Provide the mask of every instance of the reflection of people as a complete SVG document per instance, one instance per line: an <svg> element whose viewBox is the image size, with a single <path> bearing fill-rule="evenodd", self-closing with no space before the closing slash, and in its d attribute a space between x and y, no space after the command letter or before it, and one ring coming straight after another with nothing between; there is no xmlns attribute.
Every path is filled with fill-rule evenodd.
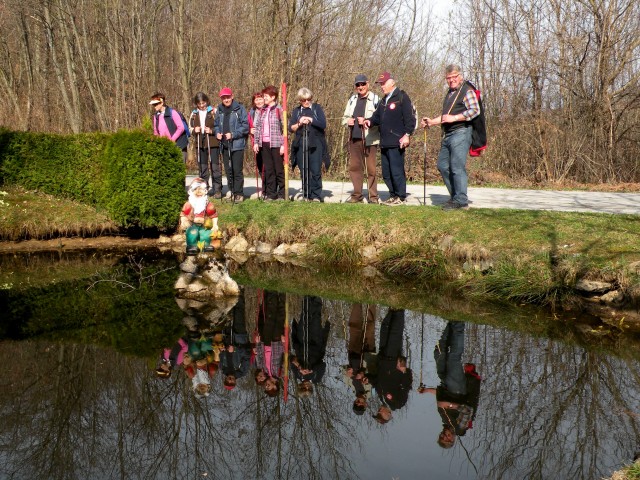
<svg viewBox="0 0 640 480"><path fill-rule="evenodd" d="M209 396L211 389L211 378L218 369L218 363L211 361L211 356L207 354L196 359L194 358L189 353L184 356L183 366L186 373L192 382L192 388L195 394L196 398L200 398Z"/></svg>
<svg viewBox="0 0 640 480"><path fill-rule="evenodd" d="M284 355L285 294L276 292L265 291L258 312L258 331L255 336L256 370L255 375L256 383L262 385L266 394L273 397L278 394L280 387L280 378Z"/></svg>
<svg viewBox="0 0 640 480"><path fill-rule="evenodd" d="M443 132L441 147L438 157L437 165L451 198L443 208L447 210L454 209L464 209L468 207L467 187L468 179L466 168L467 155L472 142L472 134L471 121L480 114L479 102L474 89L463 78L460 67L456 65L448 65L445 70L445 78L449 88L444 101L441 115L434 118L423 118L421 122L422 127L441 125Z"/></svg>
<svg viewBox="0 0 640 480"><path fill-rule="evenodd" d="M365 412L371 388L367 374L376 375L375 368L376 363L375 350L375 321L376 309L374 305L355 304L352 305L349 322L347 351L349 364L345 368L345 374L348 384L353 388L356 397L353 403L353 411L360 416Z"/></svg>
<svg viewBox="0 0 640 480"><path fill-rule="evenodd" d="M441 384L435 389L428 387L425 391L436 395L437 408L442 420L443 428L438 438L438 444L443 448L451 448L455 443L457 436L464 436L466 432L472 425L472 421L475 416L479 398L480 377L477 373L473 364L462 364L462 356L464 349L464 329L466 325L462 322L453 321L448 322L434 351L437 373Z"/></svg>
<svg viewBox="0 0 640 480"><path fill-rule="evenodd" d="M225 349L220 355L220 367L224 376L223 385L228 390L232 390L236 385L237 380L247 374L251 356L251 347L248 333L246 327L245 312L244 290L230 313L231 323L225 330Z"/></svg>
<svg viewBox="0 0 640 480"><path fill-rule="evenodd" d="M187 352L187 338L180 338L171 349L164 349L161 354L159 363L156 369L156 375L160 378L167 378L170 376L173 369L176 365L181 365L183 361L185 353Z"/></svg>
<svg viewBox="0 0 640 480"><path fill-rule="evenodd" d="M378 375L375 379L374 386L381 404L374 418L380 423L387 423L392 417L392 411L400 409L407 403L412 384L412 371L407 365L407 359L402 353L402 347L405 317L405 311L390 308L381 324L378 355Z"/></svg>
<svg viewBox="0 0 640 480"><path fill-rule="evenodd" d="M326 370L326 365L324 361L331 323L327 322L322 326L322 301L319 297L311 296L303 296L300 318L292 324L291 340L295 355L291 359L292 370L294 375L299 382L298 393L304 396L312 395L313 390L312 384L320 382Z"/></svg>

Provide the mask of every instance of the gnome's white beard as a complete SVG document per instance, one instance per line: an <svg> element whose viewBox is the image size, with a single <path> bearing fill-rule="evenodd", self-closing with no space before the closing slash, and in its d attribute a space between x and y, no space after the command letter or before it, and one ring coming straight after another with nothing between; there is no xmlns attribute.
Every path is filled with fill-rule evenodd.
<svg viewBox="0 0 640 480"><path fill-rule="evenodd" d="M204 212L207 204L208 203L208 199L206 195L202 196L197 196L194 194L190 194L189 198L189 202L192 206L194 210L194 214L200 214Z"/></svg>

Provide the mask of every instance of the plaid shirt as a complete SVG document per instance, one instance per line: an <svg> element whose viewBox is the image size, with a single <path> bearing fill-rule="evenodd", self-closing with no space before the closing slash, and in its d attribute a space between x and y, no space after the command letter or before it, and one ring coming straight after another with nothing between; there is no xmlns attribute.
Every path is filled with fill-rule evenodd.
<svg viewBox="0 0 640 480"><path fill-rule="evenodd" d="M265 357L264 343L260 342L256 343L256 366L259 368L271 373L271 376L276 377L280 377L280 376L284 353L284 344L280 341L272 341L271 346L271 365L267 369Z"/></svg>
<svg viewBox="0 0 640 480"><path fill-rule="evenodd" d="M255 120L255 135L254 142L260 147L262 147L262 129L265 118L268 118L270 130L270 138L271 136L270 148L278 148L284 144L284 139L282 129L282 108L278 105L271 107L265 107L257 113Z"/></svg>
<svg viewBox="0 0 640 480"><path fill-rule="evenodd" d="M461 114L465 117L465 121L469 121L476 117L480 114L480 109L477 97L474 90L472 88L468 88L463 101L467 109ZM458 89L449 91L448 96L457 95Z"/></svg>

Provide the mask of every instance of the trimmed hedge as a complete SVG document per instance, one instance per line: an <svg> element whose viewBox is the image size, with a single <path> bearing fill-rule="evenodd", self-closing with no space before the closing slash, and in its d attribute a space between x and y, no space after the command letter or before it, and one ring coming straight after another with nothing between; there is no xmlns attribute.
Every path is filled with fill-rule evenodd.
<svg viewBox="0 0 640 480"><path fill-rule="evenodd" d="M34 189L56 196L66 197L93 206L107 213L109 217L123 227L137 226L144 228L174 228L177 224L180 210L185 200L184 178L185 172L181 151L174 143L162 138L157 138L140 131L120 131L114 134L95 133L72 135L62 135L0 130L0 184L17 184L29 189Z"/></svg>

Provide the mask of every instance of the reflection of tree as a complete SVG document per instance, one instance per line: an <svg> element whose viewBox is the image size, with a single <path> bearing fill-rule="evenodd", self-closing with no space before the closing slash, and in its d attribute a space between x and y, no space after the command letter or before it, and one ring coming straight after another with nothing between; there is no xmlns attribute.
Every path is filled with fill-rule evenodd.
<svg viewBox="0 0 640 480"><path fill-rule="evenodd" d="M195 478L207 473L207 478L358 478L356 459L362 458L369 442L381 441L371 433L372 418L358 417L351 410L353 394L334 378L346 358L345 344L350 305L334 300L323 300L322 320L333 323L326 351L327 373L311 397L267 398L250 376L242 377L231 393L222 388L220 374L213 377L211 396L196 400L185 375L177 371L165 380L155 378L152 364L109 348L48 341L0 342L0 361L4 368L0 383L0 478ZM464 360L472 359L483 374L482 398L473 429L460 439L461 444L443 453L428 439L425 459L437 449L438 455L451 456L452 468L464 468L467 450L482 479L534 478L598 478L611 472L621 459L631 458L640 435L637 415L640 410L640 370L637 363L545 339L533 338L483 325L466 324ZM420 338L420 317L407 311L404 332L408 338ZM429 317L425 332L435 332L425 344L433 345L445 325L440 319ZM253 329L256 302L252 291L247 289L247 324ZM421 419L415 398L401 410L412 421ZM406 352L410 360L420 357L417 343ZM290 298L294 317L298 315L301 298ZM426 376L435 381L432 362Z"/></svg>
<svg viewBox="0 0 640 480"><path fill-rule="evenodd" d="M477 436L476 454L483 459L482 466L487 478L503 479L514 478L599 478L608 474L616 465L615 460L606 457L606 452L618 458L630 458L637 445L638 427L634 412L638 412L640 401L638 394L638 364L586 351L573 346L540 339L521 337L514 333L495 330L480 325L470 329L474 338L468 339L467 350L488 374L484 382L478 424L483 431Z"/></svg>

